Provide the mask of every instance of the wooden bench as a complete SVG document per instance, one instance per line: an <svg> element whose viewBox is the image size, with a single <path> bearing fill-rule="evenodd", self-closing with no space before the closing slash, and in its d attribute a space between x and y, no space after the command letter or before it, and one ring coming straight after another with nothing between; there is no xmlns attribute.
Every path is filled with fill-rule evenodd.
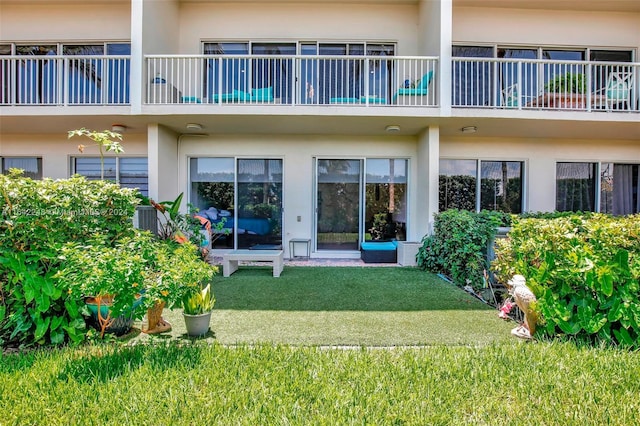
<svg viewBox="0 0 640 426"><path fill-rule="evenodd" d="M223 254L223 276L228 277L238 269L239 261L266 262L272 262L273 266L273 277L279 277L284 268L283 254L283 250L259 250L239 249Z"/></svg>

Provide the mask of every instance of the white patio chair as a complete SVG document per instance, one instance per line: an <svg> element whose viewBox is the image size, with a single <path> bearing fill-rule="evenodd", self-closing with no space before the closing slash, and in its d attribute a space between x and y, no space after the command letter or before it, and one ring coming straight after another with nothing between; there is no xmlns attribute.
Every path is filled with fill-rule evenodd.
<svg viewBox="0 0 640 426"><path fill-rule="evenodd" d="M501 95L501 106L509 108L518 108L520 104L520 94L518 82L502 90Z"/></svg>
<svg viewBox="0 0 640 426"><path fill-rule="evenodd" d="M592 105L597 108L605 108L610 111L616 106L622 104L624 109L630 109L632 104L631 94L634 82L634 74L630 71L623 71L619 72L612 72L608 75L606 86L592 93Z"/></svg>

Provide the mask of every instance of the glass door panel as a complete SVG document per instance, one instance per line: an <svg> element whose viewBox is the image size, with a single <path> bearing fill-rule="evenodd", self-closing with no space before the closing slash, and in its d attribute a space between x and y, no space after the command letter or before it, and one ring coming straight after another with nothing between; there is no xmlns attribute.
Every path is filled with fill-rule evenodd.
<svg viewBox="0 0 640 426"><path fill-rule="evenodd" d="M360 215L361 160L322 159L317 161L317 201L316 238L318 250L358 250L360 238L360 223L359 219Z"/></svg>
<svg viewBox="0 0 640 426"><path fill-rule="evenodd" d="M190 202L212 223L212 229L219 223L224 222L218 233L218 238L212 238L212 248L233 248L235 228L234 223L234 183L235 179L234 158L191 158L190 163L190 179L191 187Z"/></svg>
<svg viewBox="0 0 640 426"><path fill-rule="evenodd" d="M237 229L238 237L237 244L238 248L263 248L267 249L282 248L282 160L278 159L239 159L238 163L237 206Z"/></svg>
<svg viewBox="0 0 640 426"><path fill-rule="evenodd" d="M366 159L365 207L365 239L378 240L405 240L406 230L407 184L407 159Z"/></svg>

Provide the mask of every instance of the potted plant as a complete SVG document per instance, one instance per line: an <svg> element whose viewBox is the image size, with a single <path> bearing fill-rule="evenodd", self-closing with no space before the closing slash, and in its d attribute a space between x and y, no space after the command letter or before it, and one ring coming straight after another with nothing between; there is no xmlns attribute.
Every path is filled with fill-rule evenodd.
<svg viewBox="0 0 640 426"><path fill-rule="evenodd" d="M563 108L582 108L586 106L586 101L583 96L587 91L587 87L584 74L580 73L568 73L557 75L545 85L545 91L549 93L554 93L555 99L553 106Z"/></svg>
<svg viewBox="0 0 640 426"><path fill-rule="evenodd" d="M215 299L211 290L211 283L209 283L199 291L184 295L182 303L183 307L183 315L188 336L203 336L208 332L212 310L213 310Z"/></svg>
<svg viewBox="0 0 640 426"><path fill-rule="evenodd" d="M213 277L218 271L217 267L202 260L199 254L199 249L194 244L187 242L180 244L172 240L158 240L154 270L152 277L147 286L146 293L147 297L155 301L163 301L169 309L182 308L184 298L202 290L202 283L210 283Z"/></svg>
<svg viewBox="0 0 640 426"><path fill-rule="evenodd" d="M128 332L134 320L141 317L148 302L145 296L146 288L149 281L155 278L153 266L155 264L156 242L150 233L134 230L132 234L112 242L99 235L88 241L68 243L61 249L61 267L54 277L63 281L68 288L69 296L85 304L83 313L86 315L88 324L96 328L102 338L107 331L119 335Z"/></svg>

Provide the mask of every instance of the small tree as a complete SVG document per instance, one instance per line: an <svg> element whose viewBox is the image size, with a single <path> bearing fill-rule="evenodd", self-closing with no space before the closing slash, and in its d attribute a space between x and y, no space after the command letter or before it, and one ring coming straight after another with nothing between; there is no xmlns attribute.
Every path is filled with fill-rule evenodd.
<svg viewBox="0 0 640 426"><path fill-rule="evenodd" d="M101 179L104 180L104 156L105 152L114 152L116 155L125 152L120 142L122 139L122 135L118 133L109 130L97 131L80 128L82 129L72 130L68 132L68 137L69 139L75 136L84 136L95 142L99 149L101 166ZM86 146L81 143L78 147L78 152L83 153Z"/></svg>

